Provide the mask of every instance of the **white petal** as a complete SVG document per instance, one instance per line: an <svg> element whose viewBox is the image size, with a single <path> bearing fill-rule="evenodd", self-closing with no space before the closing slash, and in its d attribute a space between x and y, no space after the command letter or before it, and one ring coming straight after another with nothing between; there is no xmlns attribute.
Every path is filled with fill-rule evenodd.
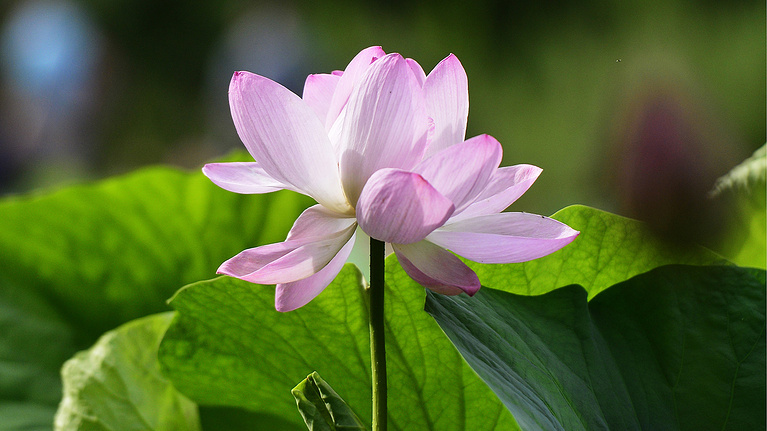
<svg viewBox="0 0 767 431"><path fill-rule="evenodd" d="M499 213L508 207L530 188L543 170L535 166L522 164L513 166L499 168L492 176L486 187L470 205L463 210L454 214L448 222L452 223L457 221L479 216Z"/></svg>
<svg viewBox="0 0 767 431"><path fill-rule="evenodd" d="M420 86L424 86L423 85L426 79L426 75L422 67L414 60L410 58L405 59L414 74Z"/></svg>
<svg viewBox="0 0 767 431"><path fill-rule="evenodd" d="M288 283L276 284L275 307L278 311L283 312L292 311L305 305L321 293L335 278L343 267L350 254L355 242L355 236L353 235L330 262L323 268L315 274L304 279Z"/></svg>
<svg viewBox="0 0 767 431"><path fill-rule="evenodd" d="M260 284L288 283L306 278L318 272L328 264L354 233L356 222L354 218L334 217L332 213L318 205L306 210L296 221L286 241L245 250L222 264L217 272Z"/></svg>
<svg viewBox="0 0 767 431"><path fill-rule="evenodd" d="M336 74L313 74L308 76L305 82L302 98L315 112L322 123L325 124L333 95L335 91L341 76Z"/></svg>
<svg viewBox="0 0 767 431"><path fill-rule="evenodd" d="M350 97L342 117L343 123L340 130L341 176L347 197L353 205L356 201L369 176L381 168L412 169L421 159L425 149L428 118L425 113L425 104L422 91L405 60L397 54L392 54L379 59L371 65Z"/></svg>
<svg viewBox="0 0 767 431"><path fill-rule="evenodd" d="M330 103L325 124L326 129L330 129L345 106L353 90L358 84L360 80L368 68L376 59L384 57L386 55L380 46L374 46L361 50L349 63L341 76Z"/></svg>
<svg viewBox="0 0 767 431"><path fill-rule="evenodd" d="M427 77L423 86L426 98L428 115L433 119L435 127L434 135L431 140L426 153L427 157L436 153L450 146L464 141L469 108L468 87L468 80L465 72L460 62L455 55L451 54L438 64Z"/></svg>
<svg viewBox="0 0 767 431"><path fill-rule="evenodd" d="M334 233L343 231L356 223L355 217L342 217L320 205L315 205L306 209L302 213L296 220L287 236L286 240L290 240L302 238L323 237Z"/></svg>
<svg viewBox="0 0 767 431"><path fill-rule="evenodd" d="M266 78L246 72L235 72L230 85L229 94L231 110L237 132L248 150L267 174L281 183L291 185L311 196L323 205L340 213L350 213L351 209L343 193L341 186L335 154L322 124L314 111L300 98L282 86Z"/></svg>
<svg viewBox="0 0 767 431"><path fill-rule="evenodd" d="M502 148L500 143L489 135L481 135L452 146L426 159L412 170L419 173L443 195L449 198L454 203L457 213L475 199L485 188L489 180L500 164L502 157Z"/></svg>
<svg viewBox="0 0 767 431"><path fill-rule="evenodd" d="M449 218L454 209L452 202L443 196L418 174L394 169L382 169L373 174L362 192L356 209L357 219L362 230L371 237L385 242L405 244L420 241Z"/></svg>
<svg viewBox="0 0 767 431"><path fill-rule="evenodd" d="M550 218L538 215L525 213L501 213L472 218L447 225L431 233L426 239L438 245L446 248L470 260L482 263L512 263L523 262L539 258L555 252L571 242L578 236L579 232L560 222Z"/></svg>
<svg viewBox="0 0 767 431"><path fill-rule="evenodd" d="M237 193L248 194L255 194L268 193L284 189L293 189L293 187L282 183L272 178L256 162L234 162L230 163L214 163L206 164L201 171L214 183L225 190Z"/></svg>

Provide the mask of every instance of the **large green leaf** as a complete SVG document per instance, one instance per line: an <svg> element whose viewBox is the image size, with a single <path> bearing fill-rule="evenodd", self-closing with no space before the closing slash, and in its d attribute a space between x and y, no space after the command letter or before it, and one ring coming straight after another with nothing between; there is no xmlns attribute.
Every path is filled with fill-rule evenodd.
<svg viewBox="0 0 767 431"><path fill-rule="evenodd" d="M282 241L294 218L308 202L298 194L287 192L256 196L242 196L219 189L200 173L191 174L168 168L158 167L88 185L70 187L48 194L9 198L0 203L0 219L4 220L0 234L0 248L6 251L0 259L0 273L11 281L44 294L70 321L97 336L119 324L142 315L166 309L165 302L177 289L186 284L213 276L219 264L244 248L268 242Z"/></svg>
<svg viewBox="0 0 767 431"><path fill-rule="evenodd" d="M584 206L577 205L565 208L556 213L552 217L567 224L582 233L571 244L548 256L525 263L502 265L485 265L467 262L477 273L483 285L514 293L531 295L542 294L568 284L578 284L584 287L592 297L607 287L636 275L666 264L683 264L702 265L721 262L723 258L701 247L680 248L661 242L649 232L641 222Z"/></svg>
<svg viewBox="0 0 767 431"><path fill-rule="evenodd" d="M467 360L510 409L523 429L566 430L629 429L727 429L736 430L765 429L765 272L729 266L698 267L673 265L656 269L616 285L587 302L587 294L581 286L564 287L541 296L525 296L484 288L474 297L449 297L428 293L426 307Z"/></svg>
<svg viewBox="0 0 767 431"><path fill-rule="evenodd" d="M267 195L243 196L221 190L199 172L188 173L168 168L149 168L127 175L91 184L74 186L51 192L4 198L0 205L0 328L0 430L23 429L38 425L44 410L50 412L49 425L61 396L59 370L63 362L79 350L89 347L102 333L134 318L168 309L166 301L178 288L190 282L211 277L220 263L243 249L268 242L281 241L295 218L309 202L308 198L291 192L280 192ZM32 409L36 414L18 415L23 408ZM27 407L4 408L11 405Z"/></svg>
<svg viewBox="0 0 767 431"><path fill-rule="evenodd" d="M322 375L365 423L370 423L370 362L368 328L368 309L361 274L355 266L347 264L333 283L318 297L306 306L288 313L274 311L274 288L255 285L228 277L192 284L179 291L170 304L179 312L160 346L160 360L165 373L179 390L200 404L236 406L271 415L293 424L295 430L305 429L290 392L295 383L314 370ZM514 420L498 399L461 358L434 321L423 311L424 293L422 288L409 286L402 288L401 277L408 277L399 269L395 260L389 258L387 265L386 315L390 430L501 430L516 428Z"/></svg>
<svg viewBox="0 0 767 431"><path fill-rule="evenodd" d="M135 320L103 335L93 347L80 353L65 363L62 372L64 384L64 397L56 414L55 429L60 431L73 430L111 431L116 430L183 430L194 431L200 429L196 405L179 393L160 372L157 356L157 349L161 339L171 321L172 313L164 313Z"/></svg>

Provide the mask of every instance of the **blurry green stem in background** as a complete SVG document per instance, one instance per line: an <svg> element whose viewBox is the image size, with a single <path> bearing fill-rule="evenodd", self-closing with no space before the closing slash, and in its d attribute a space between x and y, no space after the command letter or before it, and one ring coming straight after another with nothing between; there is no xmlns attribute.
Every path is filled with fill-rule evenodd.
<svg viewBox="0 0 767 431"><path fill-rule="evenodd" d="M385 242L370 238L370 284L368 288L369 300L369 320L372 380L372 431L387 431L387 384L384 315L384 285L385 277L384 272Z"/></svg>

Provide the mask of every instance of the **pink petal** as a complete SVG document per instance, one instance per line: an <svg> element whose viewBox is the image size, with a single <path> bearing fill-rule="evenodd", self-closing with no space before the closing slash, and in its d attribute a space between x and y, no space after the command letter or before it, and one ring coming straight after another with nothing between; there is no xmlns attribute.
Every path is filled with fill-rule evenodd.
<svg viewBox="0 0 767 431"><path fill-rule="evenodd" d="M480 289L481 285L479 280L475 273L456 256L428 241L422 241L417 243L405 245L399 244L393 244L394 250L401 265L408 275L420 284L438 293L449 295L456 295L464 292L472 296Z"/></svg>
<svg viewBox="0 0 767 431"><path fill-rule="evenodd" d="M399 54L389 54L372 64L350 97L343 115L339 138L341 155L340 163L341 175L347 198L354 204L368 179L376 170L383 168L411 169L421 160L425 147L428 122L425 112L423 93L406 61Z"/></svg>
<svg viewBox="0 0 767 431"><path fill-rule="evenodd" d="M246 72L235 72L231 82L229 92L230 107L237 132L248 150L265 172L277 181L303 191L320 203L341 213L350 212L350 208L343 193L340 182L337 162L330 142L322 124L313 110L297 96L282 86L266 78Z"/></svg>
<svg viewBox="0 0 767 431"><path fill-rule="evenodd" d="M334 233L343 231L351 226L356 224L356 220L351 217L340 217L335 213L320 205L315 205L304 210L295 222L287 236L286 240L291 240L303 238L324 237Z"/></svg>
<svg viewBox="0 0 767 431"><path fill-rule="evenodd" d="M308 76L305 82L302 98L314 111L317 115L322 123L325 124L330 107L331 101L341 76L336 74L313 74Z"/></svg>
<svg viewBox="0 0 767 431"><path fill-rule="evenodd" d="M465 72L460 62L455 55L451 54L438 64L427 77L423 86L426 99L428 115L435 121L435 132L426 153L427 157L436 153L450 146L464 141L466 129L469 105L468 90L468 80Z"/></svg>
<svg viewBox="0 0 767 431"><path fill-rule="evenodd" d="M232 163L214 163L206 164L202 169L203 173L214 183L225 190L237 193L248 194L255 194L268 193L284 189L292 189L292 186L284 184L272 178L256 162L234 162Z"/></svg>
<svg viewBox="0 0 767 431"><path fill-rule="evenodd" d="M361 194L357 207L357 220L362 230L372 238L391 243L407 244L420 241L449 218L454 209L452 202L443 196L422 177L418 174L395 169L382 169L373 174Z"/></svg>
<svg viewBox="0 0 767 431"><path fill-rule="evenodd" d="M420 86L423 86L426 78L426 75L422 67L414 60L410 58L406 59L408 65L415 76Z"/></svg>
<svg viewBox="0 0 767 431"><path fill-rule="evenodd" d="M323 268L315 274L304 279L288 283L276 284L275 305L276 310L282 312L292 311L305 305L317 296L333 281L340 271L347 260L353 248L355 241L355 235L353 235L330 262Z"/></svg>
<svg viewBox="0 0 767 431"><path fill-rule="evenodd" d="M286 241L245 250L222 264L217 272L260 284L287 283L306 278L316 273L326 266L352 236L356 228L355 219L327 216L330 212L318 205L306 210L296 221Z"/></svg>
<svg viewBox="0 0 767 431"><path fill-rule="evenodd" d="M490 135L481 135L452 146L426 159L412 170L419 173L435 188L454 203L457 212L470 203L484 190L493 173L497 170L502 158L502 145Z"/></svg>
<svg viewBox="0 0 767 431"><path fill-rule="evenodd" d="M539 258L555 252L571 242L578 236L579 232L560 222L550 218L538 215L525 213L501 213L477 217L452 223L433 232L426 238L438 245L446 248L470 260L482 263L512 263L523 262Z"/></svg>
<svg viewBox="0 0 767 431"><path fill-rule="evenodd" d="M341 76L330 103L325 124L326 129L329 130L335 122L343 108L344 108L352 92L368 68L376 59L384 57L386 55L380 46L374 46L361 50L349 63Z"/></svg>
<svg viewBox="0 0 767 431"><path fill-rule="evenodd" d="M499 168L492 176L488 184L476 199L467 207L461 211L457 211L448 223L479 216L499 213L508 207L527 191L543 170L535 166L522 164L513 166Z"/></svg>

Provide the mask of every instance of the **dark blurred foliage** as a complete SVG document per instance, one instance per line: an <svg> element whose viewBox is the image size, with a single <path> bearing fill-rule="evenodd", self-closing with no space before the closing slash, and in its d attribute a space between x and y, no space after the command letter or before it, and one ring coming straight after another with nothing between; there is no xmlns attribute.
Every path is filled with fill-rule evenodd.
<svg viewBox="0 0 767 431"><path fill-rule="evenodd" d="M544 174L516 208L545 214L572 203L582 203L648 220L667 220L657 225L660 232L680 233L679 225L690 225L693 233L680 235L683 240L696 237L700 226L723 225L726 209L699 211L714 180L765 142L765 3L757 0L730 1L690 0L631 2L608 0L533 2L488 0L466 1L345 0L307 1L247 1L51 0L4 2L0 7L2 47L0 102L0 191L12 192L73 179L101 177L151 163L169 163L192 168L241 147L228 114L227 87L233 70L248 70L268 76L300 94L306 74L343 68L356 51L375 44L418 60L427 71L451 51L461 59L469 75L471 104L468 136L489 132L505 145L504 164L531 163L544 167ZM60 86L56 80L35 94L13 79L9 30L22 10L61 6L75 10L85 38L91 41L80 55L94 64L72 100L62 104L52 96ZM74 60L51 69L62 73Z"/></svg>

